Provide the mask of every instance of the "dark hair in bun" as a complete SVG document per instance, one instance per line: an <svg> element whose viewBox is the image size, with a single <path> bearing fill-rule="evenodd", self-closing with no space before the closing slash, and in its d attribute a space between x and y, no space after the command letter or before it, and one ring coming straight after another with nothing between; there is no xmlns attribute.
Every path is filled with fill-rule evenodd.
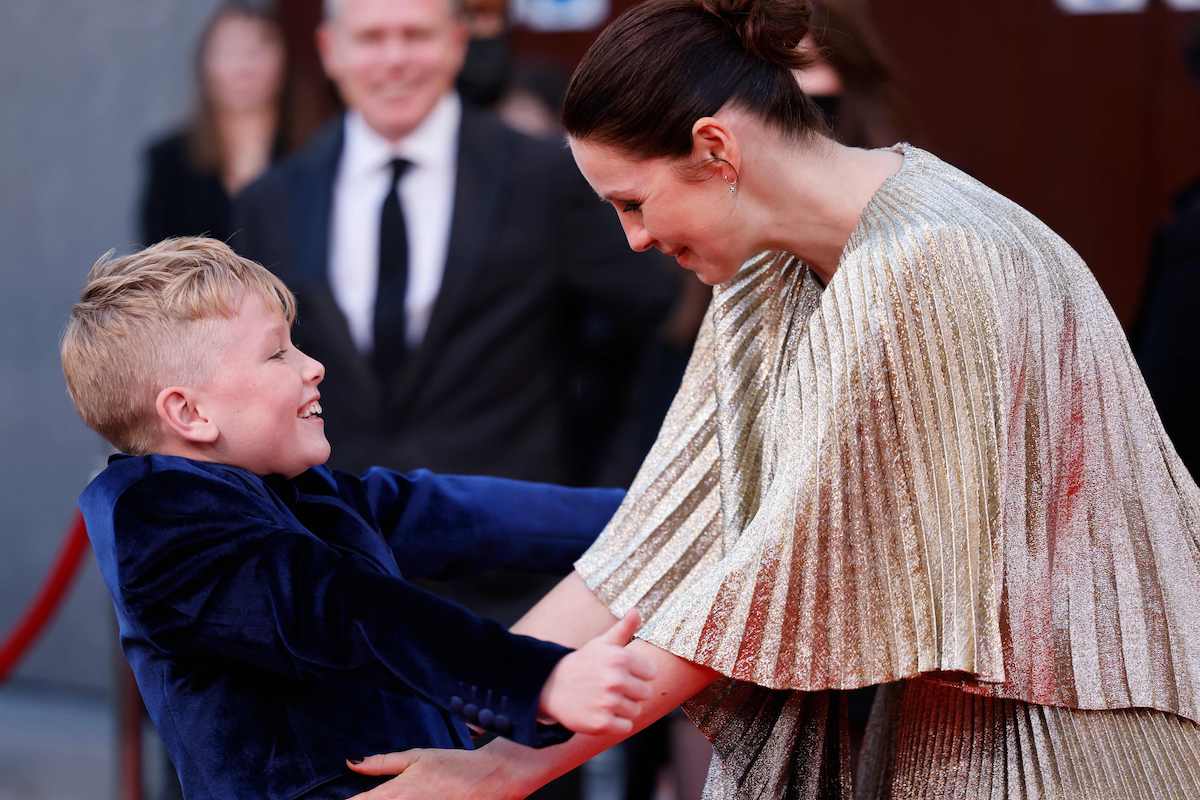
<svg viewBox="0 0 1200 800"><path fill-rule="evenodd" d="M697 119L713 115L729 102L758 115L784 134L798 138L826 129L822 115L800 88L793 71L810 63L807 54L798 46L808 31L811 10L806 0L649 0L626 11L598 36L573 74L564 103L562 123L571 136L621 148L638 157L681 157L692 150L692 126Z"/></svg>
<svg viewBox="0 0 1200 800"><path fill-rule="evenodd" d="M812 13L809 3L798 0L699 0L700 7L732 27L746 50L761 59L793 70L808 66L811 60L807 53L799 48L800 42L808 32Z"/></svg>

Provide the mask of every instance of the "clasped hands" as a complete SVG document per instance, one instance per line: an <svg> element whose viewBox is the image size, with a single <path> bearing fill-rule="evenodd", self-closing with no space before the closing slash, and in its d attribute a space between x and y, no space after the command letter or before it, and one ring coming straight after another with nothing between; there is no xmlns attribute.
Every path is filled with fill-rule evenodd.
<svg viewBox="0 0 1200 800"><path fill-rule="evenodd" d="M539 699L539 715L554 721L579 734L624 736L631 733L644 701L651 697L652 663L626 647L641 623L638 611L632 610L607 630L561 660L548 677ZM513 800L524 797L538 785L522 786L505 761L485 752L486 748L478 751L420 749L368 757L357 763L347 762L350 769L365 775L397 775L393 780L350 800L471 800Z"/></svg>

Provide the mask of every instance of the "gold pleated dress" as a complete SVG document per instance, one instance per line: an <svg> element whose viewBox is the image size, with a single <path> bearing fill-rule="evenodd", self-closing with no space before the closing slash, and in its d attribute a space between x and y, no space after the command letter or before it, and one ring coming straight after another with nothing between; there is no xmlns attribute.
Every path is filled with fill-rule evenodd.
<svg viewBox="0 0 1200 800"><path fill-rule="evenodd" d="M680 390L623 507L575 568L618 616L636 605L646 621L638 637L727 676L688 704L686 711L715 744L706 798L1016 799L1200 798L1200 493L1167 439L1112 308L1078 254L1030 213L923 150L899 144L904 164L870 200L827 287L789 253L762 254L717 289ZM882 683L860 758L850 758L841 690Z"/></svg>

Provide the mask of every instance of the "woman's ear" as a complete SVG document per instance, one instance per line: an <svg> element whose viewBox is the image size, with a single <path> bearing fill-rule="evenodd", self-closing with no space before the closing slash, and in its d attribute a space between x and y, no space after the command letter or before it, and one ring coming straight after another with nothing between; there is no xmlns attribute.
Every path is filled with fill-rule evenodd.
<svg viewBox="0 0 1200 800"><path fill-rule="evenodd" d="M741 167L741 157L739 145L736 137L727 125L719 119L710 116L701 118L694 123L692 130L693 149L692 154L692 161L699 168L712 171L707 174L714 177L718 176L733 186L737 183Z"/></svg>
<svg viewBox="0 0 1200 800"><path fill-rule="evenodd" d="M157 397L155 406L158 417L165 427L186 441L195 444L211 444L219 437L219 427L199 410L193 390L183 386L170 386L161 390Z"/></svg>

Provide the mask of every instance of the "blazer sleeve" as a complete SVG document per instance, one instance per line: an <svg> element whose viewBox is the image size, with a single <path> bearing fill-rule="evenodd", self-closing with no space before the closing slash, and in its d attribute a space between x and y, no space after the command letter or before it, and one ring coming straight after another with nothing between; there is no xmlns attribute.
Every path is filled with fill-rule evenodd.
<svg viewBox="0 0 1200 800"><path fill-rule="evenodd" d="M320 539L301 528L290 527L244 487L215 478L167 470L144 478L121 495L114 510L120 592L130 618L149 642L179 658L232 663L295 680L375 682L382 687L410 691L453 714L526 745L537 747L557 743L571 735L559 726L539 725L536 720L541 687L568 649L508 631ZM472 700L489 696L492 714L482 717Z"/></svg>
<svg viewBox="0 0 1200 800"><path fill-rule="evenodd" d="M507 569L563 575L593 542L620 505L625 493L617 489L574 489L553 485L487 477L438 475L425 470L400 473L375 466L363 475L360 484L371 512L405 572L412 577L446 578L482 570Z"/></svg>

